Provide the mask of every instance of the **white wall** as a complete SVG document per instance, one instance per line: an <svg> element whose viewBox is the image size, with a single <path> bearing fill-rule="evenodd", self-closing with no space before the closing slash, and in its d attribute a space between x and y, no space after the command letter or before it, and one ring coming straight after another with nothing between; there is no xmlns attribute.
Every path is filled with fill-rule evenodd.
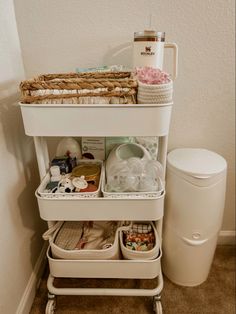
<svg viewBox="0 0 236 314"><path fill-rule="evenodd" d="M18 95L18 85L20 80L24 79L24 72L15 18L13 1L9 0L1 0L0 5L0 122L0 162L1 166L0 187L0 246L1 250L0 267L0 313L9 314L15 314L23 295L42 246L43 242L41 238L42 226L42 222L39 218L37 206L34 196L34 191L38 177L37 169L35 166L35 157L32 139L26 137L24 133L20 111L17 105Z"/></svg>
<svg viewBox="0 0 236 314"><path fill-rule="evenodd" d="M16 14L20 37L26 74L28 78L40 73L74 71L77 66L86 67L96 66L104 64L131 64L131 49L120 50L127 47L133 40L133 32L142 30L148 26L150 13L156 14L152 25L156 30L166 31L167 40L178 43L180 52L179 65L179 77L175 85L175 101L170 132L169 149L177 147L203 147L217 152L225 157L229 166L227 195L224 219L222 230L235 230L234 203L234 96L234 0L167 0L163 1L125 0L87 0L15 0Z"/></svg>

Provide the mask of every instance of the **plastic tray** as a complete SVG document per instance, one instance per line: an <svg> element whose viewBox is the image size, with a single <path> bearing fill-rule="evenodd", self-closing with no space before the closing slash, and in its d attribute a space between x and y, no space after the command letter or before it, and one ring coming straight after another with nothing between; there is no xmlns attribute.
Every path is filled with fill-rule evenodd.
<svg viewBox="0 0 236 314"><path fill-rule="evenodd" d="M125 199L143 199L154 198L154 199L159 197L163 194L164 190L163 184L161 180L159 179L160 188L158 191L144 192L107 192L105 189L106 184L105 177L104 173L103 172L102 181L102 193L104 197L104 198Z"/></svg>
<svg viewBox="0 0 236 314"><path fill-rule="evenodd" d="M88 163L99 164L101 167L101 171L98 189L96 191L92 192L84 192L64 193L52 193L44 192L45 189L47 184L50 180L50 175L48 172L47 174L43 179L37 190L37 194L43 198L58 199L70 199L91 198L95 198L100 196L101 194L101 185L102 179L104 176L104 169L103 162L99 160L88 160L84 159L86 160L79 160L79 164Z"/></svg>

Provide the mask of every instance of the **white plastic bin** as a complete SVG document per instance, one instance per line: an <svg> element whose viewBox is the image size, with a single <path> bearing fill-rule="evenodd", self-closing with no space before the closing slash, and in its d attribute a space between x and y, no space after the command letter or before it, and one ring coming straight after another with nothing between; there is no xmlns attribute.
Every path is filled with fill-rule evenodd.
<svg viewBox="0 0 236 314"><path fill-rule="evenodd" d="M205 149L187 148L175 149L167 155L167 176L165 212L164 218L163 239L163 272L171 281L177 284L187 286L195 286L200 284L207 279L213 258L217 242L218 234L221 228L225 197L227 164L224 158L213 152Z"/></svg>
<svg viewBox="0 0 236 314"><path fill-rule="evenodd" d="M153 222L149 222L152 226L153 231L155 236L155 243L154 247L150 250L146 251L131 250L126 247L123 241L124 231L130 230L130 227L132 230L132 226L123 227L123 231L121 226L120 231L120 246L122 254L124 259L133 260L146 260L158 258L156 257L160 255L160 239L155 225Z"/></svg>

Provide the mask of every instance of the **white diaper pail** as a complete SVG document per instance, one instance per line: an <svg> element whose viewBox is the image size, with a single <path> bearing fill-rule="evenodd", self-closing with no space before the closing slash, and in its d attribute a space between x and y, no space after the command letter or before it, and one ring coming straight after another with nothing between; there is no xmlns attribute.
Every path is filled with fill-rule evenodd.
<svg viewBox="0 0 236 314"><path fill-rule="evenodd" d="M206 280L208 276L212 262L217 242L218 234L221 228L225 197L227 164L224 158L214 152L204 149L180 148L172 151L168 154L167 160L166 196L163 235L163 272L174 283L185 286L195 286L200 284Z"/></svg>

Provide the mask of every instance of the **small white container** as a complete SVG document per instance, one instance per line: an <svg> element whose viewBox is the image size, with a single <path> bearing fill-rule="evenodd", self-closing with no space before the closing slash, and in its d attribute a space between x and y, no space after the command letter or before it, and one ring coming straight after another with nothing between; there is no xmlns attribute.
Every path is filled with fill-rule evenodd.
<svg viewBox="0 0 236 314"><path fill-rule="evenodd" d="M154 232L155 238L155 244L153 248L153 249L146 251L139 251L131 250L126 248L123 242L123 232L129 230L131 226L127 227L124 227L122 232L122 228L121 226L120 233L120 245L122 254L124 259L135 260L144 260L149 259L147 260L154 259L158 256L158 255L160 251L160 240L158 235L157 230L153 222L149 222L152 226Z"/></svg>

